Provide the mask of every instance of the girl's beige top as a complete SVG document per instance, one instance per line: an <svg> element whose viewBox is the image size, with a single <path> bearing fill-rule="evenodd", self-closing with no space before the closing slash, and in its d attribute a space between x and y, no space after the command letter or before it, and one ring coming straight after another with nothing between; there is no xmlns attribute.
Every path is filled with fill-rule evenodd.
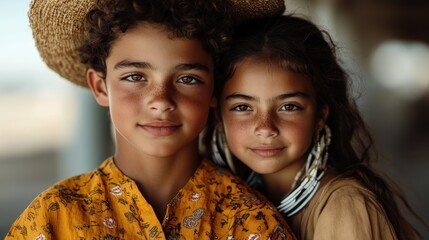
<svg viewBox="0 0 429 240"><path fill-rule="evenodd" d="M299 239L325 239L329 240L334 239L345 239L349 240L362 239L370 239L374 240L381 239L386 240L397 239L392 226L384 210L380 204L376 199L374 194L362 186L356 180L337 177L330 181L319 190L314 197L304 209L292 218L291 226Z"/></svg>

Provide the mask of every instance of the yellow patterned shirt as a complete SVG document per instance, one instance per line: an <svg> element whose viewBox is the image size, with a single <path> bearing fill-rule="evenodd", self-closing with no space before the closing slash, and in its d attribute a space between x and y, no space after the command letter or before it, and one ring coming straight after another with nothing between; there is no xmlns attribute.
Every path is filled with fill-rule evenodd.
<svg viewBox="0 0 429 240"><path fill-rule="evenodd" d="M11 227L6 239L89 239L93 240L146 239L286 239L295 239L284 221L271 205L265 199L227 171L214 166L211 162L204 160L189 181L168 204L167 212L161 224L157 218L151 206L140 193L135 182L120 171L110 157L97 169L89 173L77 176L60 182L42 193L32 202Z"/></svg>

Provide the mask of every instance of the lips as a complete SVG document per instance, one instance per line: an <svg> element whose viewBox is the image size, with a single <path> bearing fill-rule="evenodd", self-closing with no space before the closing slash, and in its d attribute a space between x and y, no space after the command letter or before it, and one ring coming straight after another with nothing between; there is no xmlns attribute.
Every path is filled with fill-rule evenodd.
<svg viewBox="0 0 429 240"><path fill-rule="evenodd" d="M284 147L266 146L261 146L252 148L249 149L257 155L263 157L273 157L279 154L284 148Z"/></svg>
<svg viewBox="0 0 429 240"><path fill-rule="evenodd" d="M156 122L151 122L143 124L138 124L139 128L140 127L147 132L154 136L168 136L172 134L178 129L181 127L181 124L176 123L168 121L154 121Z"/></svg>

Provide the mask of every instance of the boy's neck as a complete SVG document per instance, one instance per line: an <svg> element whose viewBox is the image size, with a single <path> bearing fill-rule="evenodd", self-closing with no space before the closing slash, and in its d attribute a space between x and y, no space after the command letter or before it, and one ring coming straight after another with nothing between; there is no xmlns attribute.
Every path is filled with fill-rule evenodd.
<svg viewBox="0 0 429 240"><path fill-rule="evenodd" d="M162 222L167 209L167 205L176 195L180 189L184 187L201 163L201 159L198 153L198 144L194 144L175 155L168 157L157 157L140 154L129 150L122 151L118 150L115 155L115 162L119 169L126 175L135 181L140 191L146 200L153 208L160 222Z"/></svg>

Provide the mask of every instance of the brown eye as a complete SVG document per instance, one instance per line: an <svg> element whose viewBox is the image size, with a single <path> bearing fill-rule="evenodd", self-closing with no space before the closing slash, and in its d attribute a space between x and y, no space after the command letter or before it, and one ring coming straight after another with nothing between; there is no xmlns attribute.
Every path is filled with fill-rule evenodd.
<svg viewBox="0 0 429 240"><path fill-rule="evenodd" d="M184 76L180 78L177 81L177 82L182 83L188 85L192 85L197 84L202 82L198 79L194 77L190 76Z"/></svg>
<svg viewBox="0 0 429 240"><path fill-rule="evenodd" d="M131 75L131 79L134 81L140 81L142 77L137 75L133 75L132 77Z"/></svg>
<svg viewBox="0 0 429 240"><path fill-rule="evenodd" d="M138 82L147 80L141 75L139 74L131 74L133 75L129 75L121 79L124 80L132 82Z"/></svg>
<svg viewBox="0 0 429 240"><path fill-rule="evenodd" d="M239 112L244 111L251 111L251 108L249 106L245 105L239 105L234 107L230 110L235 111L241 111Z"/></svg>
<svg viewBox="0 0 429 240"><path fill-rule="evenodd" d="M294 104L284 104L286 105L282 105L279 110L282 111L296 111L302 109L302 108Z"/></svg>

